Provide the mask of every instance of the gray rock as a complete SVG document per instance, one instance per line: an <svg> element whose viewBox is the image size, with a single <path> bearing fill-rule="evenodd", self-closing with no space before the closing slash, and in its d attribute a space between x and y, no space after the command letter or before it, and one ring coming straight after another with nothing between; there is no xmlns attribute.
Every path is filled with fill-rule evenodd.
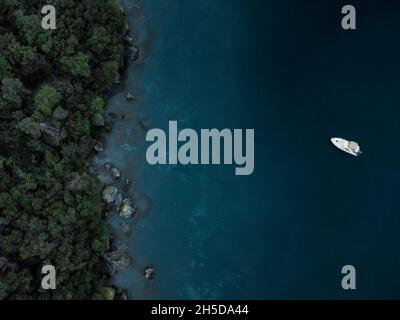
<svg viewBox="0 0 400 320"><path fill-rule="evenodd" d="M144 275L147 280L150 280L154 278L155 269L153 267L149 267L144 270Z"/></svg>
<svg viewBox="0 0 400 320"><path fill-rule="evenodd" d="M111 171L112 175L115 179L119 179L121 177L121 173L120 170L114 167L110 169L112 170Z"/></svg>
<svg viewBox="0 0 400 320"><path fill-rule="evenodd" d="M115 85L119 85L121 82L121 76L119 73L113 81L114 86Z"/></svg>
<svg viewBox="0 0 400 320"><path fill-rule="evenodd" d="M133 61L137 61L139 58L139 52L140 54L139 48L135 46L131 46L130 49L130 60Z"/></svg>
<svg viewBox="0 0 400 320"><path fill-rule="evenodd" d="M123 218L127 219L131 218L134 214L135 212L135 208L132 201L129 199L124 199L122 204L119 209L120 216Z"/></svg>
<svg viewBox="0 0 400 320"><path fill-rule="evenodd" d="M133 46L134 40L131 36L127 35L126 34L123 38L123 39L129 46Z"/></svg>
<svg viewBox="0 0 400 320"><path fill-rule="evenodd" d="M137 54L139 51L138 47L134 46L131 46L130 48L130 52L133 54Z"/></svg>
<svg viewBox="0 0 400 320"><path fill-rule="evenodd" d="M103 193L103 199L107 204L111 205L116 203L121 196L118 190L115 186L108 186L104 188Z"/></svg>
<svg viewBox="0 0 400 320"><path fill-rule="evenodd" d="M126 20L125 22L124 30L123 34L123 38L124 37L129 34L130 30L130 28Z"/></svg>
<svg viewBox="0 0 400 320"><path fill-rule="evenodd" d="M124 15L125 15L125 11L123 7L118 3L119 8L121 13Z"/></svg>
<svg viewBox="0 0 400 320"><path fill-rule="evenodd" d="M96 141L94 146L94 150L97 152L103 152L104 150L104 146L100 141Z"/></svg>
<svg viewBox="0 0 400 320"><path fill-rule="evenodd" d="M115 201L115 204L119 209L123 203L123 199L121 194L119 193Z"/></svg>
<svg viewBox="0 0 400 320"><path fill-rule="evenodd" d="M129 265L130 261L130 260L126 252L128 250L124 247L121 247L115 251L107 253L105 256L105 259L110 273L113 274L123 269Z"/></svg>

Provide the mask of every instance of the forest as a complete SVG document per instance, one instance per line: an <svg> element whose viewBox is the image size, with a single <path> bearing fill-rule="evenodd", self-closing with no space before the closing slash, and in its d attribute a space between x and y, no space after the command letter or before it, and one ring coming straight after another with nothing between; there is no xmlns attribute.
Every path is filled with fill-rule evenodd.
<svg viewBox="0 0 400 320"><path fill-rule="evenodd" d="M94 145L102 136L106 126L104 112L108 90L119 76L124 47L122 38L125 26L122 12L115 0L0 0L0 272L0 299L106 299L110 281L103 258L109 247L109 232L105 219L106 209L102 202L100 184L89 171L90 161L94 151ZM53 264L57 271L57 290L41 290L42 265ZM41 8L45 5L54 5L57 11L57 30L44 30L41 26Z"/></svg>

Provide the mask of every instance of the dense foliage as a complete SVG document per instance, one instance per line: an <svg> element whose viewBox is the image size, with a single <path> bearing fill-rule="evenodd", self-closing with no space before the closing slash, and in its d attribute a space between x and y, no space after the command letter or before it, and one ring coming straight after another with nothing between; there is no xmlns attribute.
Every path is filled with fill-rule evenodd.
<svg viewBox="0 0 400 320"><path fill-rule="evenodd" d="M124 29L123 17L115 0L0 0L0 299L72 299L101 298L108 281L104 268L103 256L108 247L108 233L98 182L88 171L88 164L93 151L93 142L101 136L104 124L103 111L105 105L104 94L118 74L123 49L122 36ZM40 286L42 277L41 269L44 264L53 264L57 271L57 289L53 291L43 291ZM55 5L57 12L57 30L44 30L41 26L41 8L47 4Z"/></svg>

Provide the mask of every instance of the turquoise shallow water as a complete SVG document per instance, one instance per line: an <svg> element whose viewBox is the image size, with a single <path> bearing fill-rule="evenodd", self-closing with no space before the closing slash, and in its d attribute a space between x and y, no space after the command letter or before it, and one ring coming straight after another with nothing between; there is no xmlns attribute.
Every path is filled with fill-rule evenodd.
<svg viewBox="0 0 400 320"><path fill-rule="evenodd" d="M358 31L346 32L340 29L341 1L254 1L148 0L140 9L143 19L138 39L143 48L143 59L130 69L125 88L111 100L110 110L125 109L133 115L131 122L119 124L109 139L111 145L104 154L135 179L135 189L139 199L151 209L136 218L129 242L134 264L117 276L116 283L129 288L133 297L141 299L169 299L200 298L204 299L347 298L398 298L400 283L400 256L398 248L400 219L399 120L399 64L400 48L397 40L400 27L397 17L400 7L394 1L364 1L359 3ZM256 133L255 174L245 177L235 176L233 166L149 166L145 159L144 133L137 122L138 118L145 118L150 127L167 129L169 120L177 120L180 128L254 128ZM357 160L331 147L329 140L333 135L358 140L365 152ZM342 265L351 264L357 268L357 291L345 292L340 287ZM156 266L156 279L148 283L142 279L141 270L148 263ZM124 91L135 91L137 102L134 108L124 106ZM138 11L131 1L125 0L128 20L134 22Z"/></svg>

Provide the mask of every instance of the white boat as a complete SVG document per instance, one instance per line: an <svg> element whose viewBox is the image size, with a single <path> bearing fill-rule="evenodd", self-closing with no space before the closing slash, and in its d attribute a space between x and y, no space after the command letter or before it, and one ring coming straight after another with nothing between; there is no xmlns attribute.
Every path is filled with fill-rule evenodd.
<svg viewBox="0 0 400 320"><path fill-rule="evenodd" d="M354 156L358 156L362 153L359 144L356 142L347 140L340 138L332 138L331 141L335 146L341 150Z"/></svg>

